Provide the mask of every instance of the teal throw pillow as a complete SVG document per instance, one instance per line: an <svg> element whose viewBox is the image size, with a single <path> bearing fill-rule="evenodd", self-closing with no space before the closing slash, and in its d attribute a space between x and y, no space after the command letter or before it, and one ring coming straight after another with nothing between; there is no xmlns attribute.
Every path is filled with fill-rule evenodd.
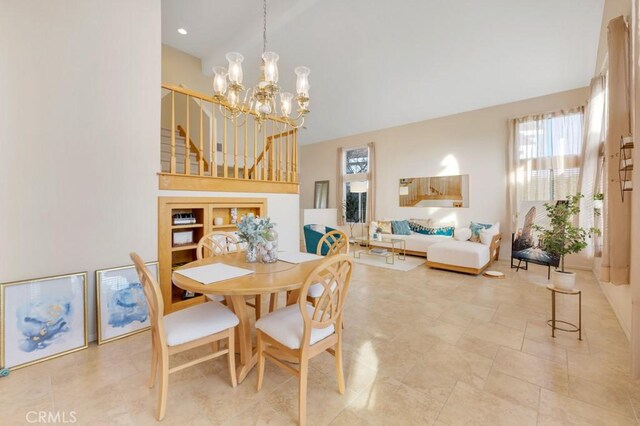
<svg viewBox="0 0 640 426"><path fill-rule="evenodd" d="M433 226L429 227L416 222L410 221L409 224L411 231L425 235L430 235L453 236L455 227L451 226Z"/></svg>
<svg viewBox="0 0 640 426"><path fill-rule="evenodd" d="M470 229L472 233L471 238L468 240L474 242L479 242L480 240L479 235L482 230L490 228L493 224L486 224L471 222L469 226L469 230Z"/></svg>
<svg viewBox="0 0 640 426"><path fill-rule="evenodd" d="M408 220L403 220L401 221L392 221L392 226L393 234L400 235L411 235L411 231Z"/></svg>

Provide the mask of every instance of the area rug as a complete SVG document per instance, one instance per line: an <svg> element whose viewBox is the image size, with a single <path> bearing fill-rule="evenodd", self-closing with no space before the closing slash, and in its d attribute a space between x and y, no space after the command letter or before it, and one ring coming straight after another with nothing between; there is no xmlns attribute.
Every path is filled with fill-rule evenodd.
<svg viewBox="0 0 640 426"><path fill-rule="evenodd" d="M405 272L413 269L425 263L425 258L406 256L406 260L400 260L396 257L394 264L387 264L385 257L374 255L369 255L365 253L361 253L359 258L354 259L355 263L401 271Z"/></svg>

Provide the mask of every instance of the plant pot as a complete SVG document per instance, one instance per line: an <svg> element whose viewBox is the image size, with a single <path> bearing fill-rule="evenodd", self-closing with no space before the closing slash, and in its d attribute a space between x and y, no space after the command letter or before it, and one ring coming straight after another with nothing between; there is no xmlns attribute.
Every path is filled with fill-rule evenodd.
<svg viewBox="0 0 640 426"><path fill-rule="evenodd" d="M569 291L573 289L575 285L575 278L576 274L573 272L563 272L556 270L551 272L553 286L559 289Z"/></svg>

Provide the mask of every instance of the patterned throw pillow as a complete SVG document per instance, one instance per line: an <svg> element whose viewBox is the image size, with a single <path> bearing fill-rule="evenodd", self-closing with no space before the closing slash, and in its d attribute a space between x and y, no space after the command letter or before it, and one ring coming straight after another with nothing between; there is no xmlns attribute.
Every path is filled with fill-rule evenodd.
<svg viewBox="0 0 640 426"><path fill-rule="evenodd" d="M378 221L378 226L383 229L382 230L381 233L384 234L392 234L392 226L391 221Z"/></svg>
<svg viewBox="0 0 640 426"><path fill-rule="evenodd" d="M417 233L425 235L432 235L453 236L455 226L426 226L422 224L416 222L410 221L409 224L411 230Z"/></svg>
<svg viewBox="0 0 640 426"><path fill-rule="evenodd" d="M469 240L469 241L476 242L480 242L480 232L485 229L489 229L492 225L493 224L483 224L479 223L471 222L469 226L471 230L472 234L470 239Z"/></svg>
<svg viewBox="0 0 640 426"><path fill-rule="evenodd" d="M398 235L411 235L411 231L408 220L403 220L401 221L392 221L392 226L393 234Z"/></svg>

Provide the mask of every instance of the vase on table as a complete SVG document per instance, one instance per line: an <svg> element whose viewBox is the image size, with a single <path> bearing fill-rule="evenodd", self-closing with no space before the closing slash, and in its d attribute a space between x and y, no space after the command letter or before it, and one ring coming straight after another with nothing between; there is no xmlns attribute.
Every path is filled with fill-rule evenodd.
<svg viewBox="0 0 640 426"><path fill-rule="evenodd" d="M248 243L246 248L245 255L245 259L247 263L254 263L257 261L258 257L258 248L257 244L253 243Z"/></svg>
<svg viewBox="0 0 640 426"><path fill-rule="evenodd" d="M278 235L274 228L269 230L264 233L264 242L260 243L258 250L258 259L263 263L273 263L277 262L278 258Z"/></svg>

